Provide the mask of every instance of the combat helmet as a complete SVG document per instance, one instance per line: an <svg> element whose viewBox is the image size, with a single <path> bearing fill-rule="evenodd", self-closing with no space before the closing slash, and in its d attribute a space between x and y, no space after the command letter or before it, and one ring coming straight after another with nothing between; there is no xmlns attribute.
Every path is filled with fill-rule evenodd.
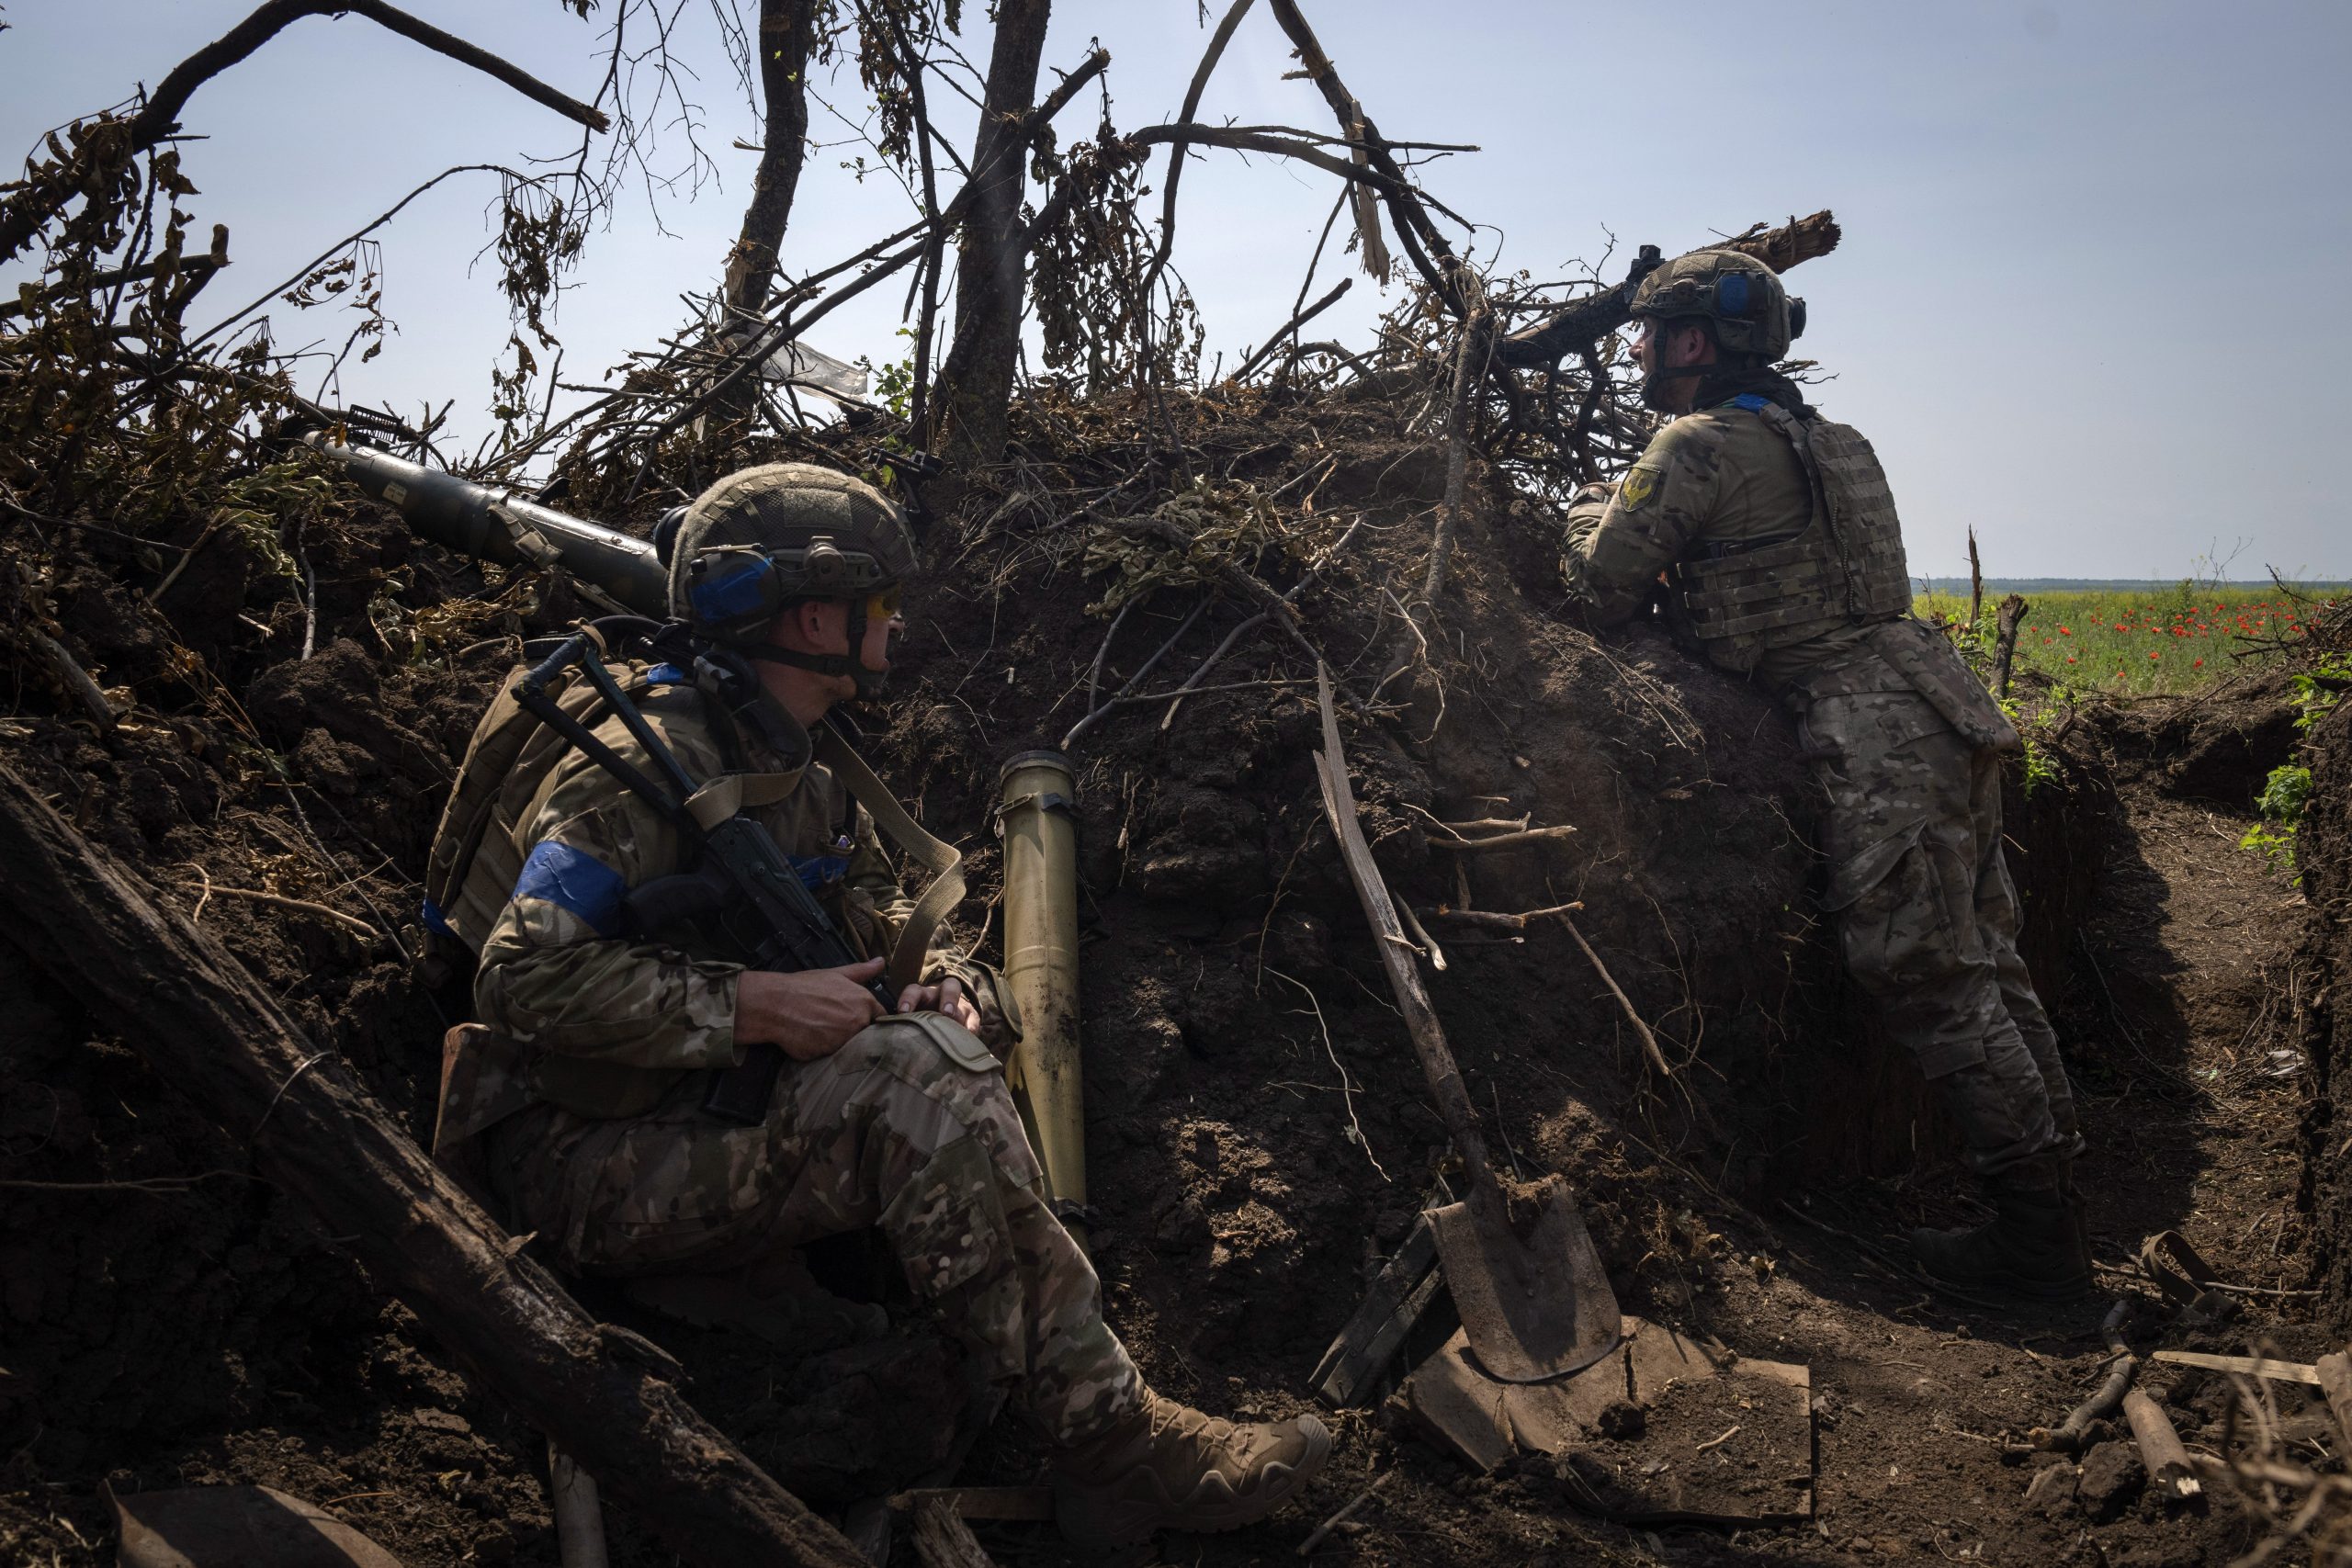
<svg viewBox="0 0 2352 1568"><path fill-rule="evenodd" d="M831 469L807 463L775 463L743 469L721 479L697 497L666 535L669 613L699 637L750 657L852 678L860 696L870 696L884 674L865 665L860 656L868 621L896 614L896 590L916 567L912 540L899 509L868 483ZM847 652L808 655L768 644L765 634L784 608L812 598L850 604Z"/></svg>
<svg viewBox="0 0 2352 1568"><path fill-rule="evenodd" d="M1726 358L1760 367L1781 361L1804 327L1804 301L1790 298L1777 274L1764 263L1736 250L1712 249L1690 253L1657 266L1638 285L1629 309L1634 320L1661 325L1677 320L1703 319L1711 324L1719 348ZM1713 367L1658 368L1644 386L1645 398L1653 400L1659 382L1709 372Z"/></svg>

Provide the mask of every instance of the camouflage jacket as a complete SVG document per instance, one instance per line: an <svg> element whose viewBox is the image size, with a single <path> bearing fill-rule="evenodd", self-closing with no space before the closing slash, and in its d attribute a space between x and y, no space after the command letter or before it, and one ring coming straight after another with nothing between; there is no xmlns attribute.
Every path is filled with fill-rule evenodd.
<svg viewBox="0 0 2352 1568"><path fill-rule="evenodd" d="M625 899L634 886L684 869L676 831L584 754L568 750L557 764L535 817L514 831L524 865L512 897L483 945L474 989L478 1018L519 1050L503 1061L484 1061L465 1089L466 1106L443 1105L443 1119L474 1129L535 1098L556 1098L539 1079L550 1059L568 1060L567 1080L626 1084L618 1101L632 1106L662 1093L683 1072L734 1066L741 1057L734 1032L739 955L712 950L695 931L644 933L630 930ZM805 735L790 757L770 750L747 733L732 769L700 694L674 684L648 693L639 709L690 775L706 780L732 770L797 776L780 801L743 808L763 823L861 956L887 956L911 907L866 816L823 764L810 761ZM1005 1024L992 970L934 940L922 969L926 981L953 975L969 987L989 1035L1001 1040ZM642 770L650 761L616 716L597 728L595 736Z"/></svg>
<svg viewBox="0 0 2352 1568"><path fill-rule="evenodd" d="M1623 624L1646 612L1664 570L1709 547L1784 538L1804 531L1814 514L1808 477L1788 441L1751 412L1727 404L1679 416L1662 428L1623 482L1587 487L1567 508L1563 572L1569 587L1602 625ZM1756 674L1777 692L1795 677L1827 664L1849 662L1862 647L1868 628L1851 626L1765 654Z"/></svg>

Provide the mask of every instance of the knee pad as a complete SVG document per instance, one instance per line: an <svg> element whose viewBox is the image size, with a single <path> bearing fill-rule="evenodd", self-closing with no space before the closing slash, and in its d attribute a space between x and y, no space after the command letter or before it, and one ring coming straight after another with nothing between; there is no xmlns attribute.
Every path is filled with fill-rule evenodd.
<svg viewBox="0 0 2352 1568"><path fill-rule="evenodd" d="M874 1021L855 1035L834 1055L840 1071L852 1074L879 1067L912 1080L924 1079L941 1070L942 1062L970 1074L1001 1074L1002 1065L984 1043L956 1021L940 1013L924 1011L888 1015Z"/></svg>

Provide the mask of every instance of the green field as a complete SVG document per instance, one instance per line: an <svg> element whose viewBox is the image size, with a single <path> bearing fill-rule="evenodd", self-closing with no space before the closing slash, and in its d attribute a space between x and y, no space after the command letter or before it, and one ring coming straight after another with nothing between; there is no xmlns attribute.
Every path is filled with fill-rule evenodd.
<svg viewBox="0 0 2352 1568"><path fill-rule="evenodd" d="M2346 591L2331 586L2299 588L2294 596L2271 586L2181 584L2163 589L2028 592L2029 613L2018 641L2016 669L2039 671L2061 685L2079 692L2179 693L2262 663L2265 654L2248 652L2261 642L2300 636L2304 618L2336 604ZM1964 623L1968 611L1967 594L1933 591L1917 597L1914 606L1921 616ZM2006 585L1987 583L1978 633L1988 655L1993 642L1996 605Z"/></svg>

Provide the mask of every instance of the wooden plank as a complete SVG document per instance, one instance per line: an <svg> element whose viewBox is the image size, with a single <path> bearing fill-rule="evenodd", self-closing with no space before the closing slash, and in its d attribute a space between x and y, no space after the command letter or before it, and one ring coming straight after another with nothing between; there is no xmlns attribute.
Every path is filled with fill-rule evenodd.
<svg viewBox="0 0 2352 1568"><path fill-rule="evenodd" d="M1435 1298L1439 1287L1435 1235L1425 1213L1374 1282L1359 1307L1323 1355L1310 1380L1310 1385L1329 1406L1342 1409L1361 1406L1374 1397L1385 1370Z"/></svg>
<svg viewBox="0 0 2352 1568"><path fill-rule="evenodd" d="M2315 1366L2259 1358L2169 1350L2154 1351L2153 1360L2224 1372L2324 1386Z"/></svg>
<svg viewBox="0 0 2352 1568"><path fill-rule="evenodd" d="M2339 1452L2352 1452L2352 1359L2344 1352L2335 1352L2321 1357L2315 1367L2316 1375L2336 1425L2339 1439Z"/></svg>
<svg viewBox="0 0 2352 1568"><path fill-rule="evenodd" d="M996 1568L994 1562L976 1539L956 1506L935 1495L916 1509L913 1540L915 1551L926 1568Z"/></svg>
<svg viewBox="0 0 2352 1568"><path fill-rule="evenodd" d="M1445 1345L1408 1376L1401 1392L1407 1412L1440 1446L1482 1473L1490 1473L1510 1459L1514 1451L1513 1431L1505 1405L1512 1386L1487 1379L1467 1358L1467 1334L1458 1328Z"/></svg>

